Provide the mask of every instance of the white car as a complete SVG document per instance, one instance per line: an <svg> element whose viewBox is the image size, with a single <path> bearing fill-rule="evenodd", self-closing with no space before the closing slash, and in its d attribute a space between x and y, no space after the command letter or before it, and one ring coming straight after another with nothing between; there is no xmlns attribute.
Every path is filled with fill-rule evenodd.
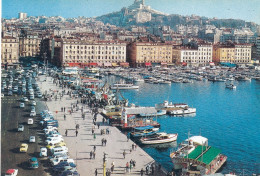
<svg viewBox="0 0 260 176"><path fill-rule="evenodd" d="M18 126L18 132L23 132L24 130L24 125L19 124L21 125Z"/></svg>
<svg viewBox="0 0 260 176"><path fill-rule="evenodd" d="M47 140L46 138L45 142L47 145L50 144L55 144L61 142L65 141L64 140L63 138L59 137L47 137Z"/></svg>
<svg viewBox="0 0 260 176"><path fill-rule="evenodd" d="M41 147L40 150L39 156L42 157L47 157L47 148L43 147Z"/></svg>
<svg viewBox="0 0 260 176"><path fill-rule="evenodd" d="M36 116L36 112L32 110L30 113L31 118L32 116Z"/></svg>
<svg viewBox="0 0 260 176"><path fill-rule="evenodd" d="M29 125L33 125L33 120L34 119L30 118L29 117L27 125L28 124Z"/></svg>
<svg viewBox="0 0 260 176"><path fill-rule="evenodd" d="M34 143L36 141L35 136L30 136L29 141L30 143Z"/></svg>
<svg viewBox="0 0 260 176"><path fill-rule="evenodd" d="M21 97L21 101L28 102L28 98L27 97L23 97L22 99Z"/></svg>
<svg viewBox="0 0 260 176"><path fill-rule="evenodd" d="M25 104L24 103L20 103L20 108L24 108L25 106Z"/></svg>
<svg viewBox="0 0 260 176"><path fill-rule="evenodd" d="M31 101L31 105L34 106L36 106L36 101Z"/></svg>

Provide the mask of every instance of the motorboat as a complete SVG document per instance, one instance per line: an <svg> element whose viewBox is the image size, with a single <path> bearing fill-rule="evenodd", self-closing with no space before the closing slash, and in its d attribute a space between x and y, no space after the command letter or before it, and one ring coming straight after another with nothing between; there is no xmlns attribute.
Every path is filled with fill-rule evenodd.
<svg viewBox="0 0 260 176"><path fill-rule="evenodd" d="M233 84L226 84L226 88L231 89L236 89L236 86Z"/></svg>
<svg viewBox="0 0 260 176"><path fill-rule="evenodd" d="M161 133L157 133L154 135L148 137L144 137L140 139L140 143L148 145L151 144L159 144L172 142L177 140L178 135L177 133L175 134L169 134L162 132Z"/></svg>
<svg viewBox="0 0 260 176"><path fill-rule="evenodd" d="M155 107L157 109L172 108L177 108L175 107L180 108L184 108L188 107L188 105L184 103L175 103L173 104L172 102L164 101L164 102L160 104L156 104Z"/></svg>
<svg viewBox="0 0 260 176"><path fill-rule="evenodd" d="M130 133L132 137L140 137L152 135L156 133L159 129L160 128L154 128L153 126L147 125L149 126L139 127L134 128L134 131Z"/></svg>
<svg viewBox="0 0 260 176"><path fill-rule="evenodd" d="M178 109L170 111L169 114L174 115L182 115L196 113L196 108L186 108L182 109Z"/></svg>
<svg viewBox="0 0 260 176"><path fill-rule="evenodd" d="M117 84L113 84L113 86L111 86L112 91L114 89L139 89L139 86L138 85L134 85L129 83L115 83Z"/></svg>

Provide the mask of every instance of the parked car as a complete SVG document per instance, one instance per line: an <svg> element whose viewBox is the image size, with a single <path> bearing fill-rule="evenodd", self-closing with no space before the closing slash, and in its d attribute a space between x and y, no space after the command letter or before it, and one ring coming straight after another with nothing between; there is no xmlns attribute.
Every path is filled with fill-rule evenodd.
<svg viewBox="0 0 260 176"><path fill-rule="evenodd" d="M21 97L21 101L28 102L28 98L27 97L23 97L22 99Z"/></svg>
<svg viewBox="0 0 260 176"><path fill-rule="evenodd" d="M29 117L27 125L28 124L29 125L33 125L33 120L34 119L30 118Z"/></svg>
<svg viewBox="0 0 260 176"><path fill-rule="evenodd" d="M24 108L25 106L25 104L24 103L20 103L20 108Z"/></svg>
<svg viewBox="0 0 260 176"><path fill-rule="evenodd" d="M17 176L18 174L18 169L8 169L5 174L5 176Z"/></svg>
<svg viewBox="0 0 260 176"><path fill-rule="evenodd" d="M39 166L38 159L35 157L31 157L33 158L30 158L28 162L29 162L29 168L34 169L38 168Z"/></svg>
<svg viewBox="0 0 260 176"><path fill-rule="evenodd" d="M79 176L79 173L77 171L67 170L65 171L64 171L58 176Z"/></svg>
<svg viewBox="0 0 260 176"><path fill-rule="evenodd" d="M48 137L45 141L45 142L47 145L50 144L55 144L61 142L65 141L64 140L63 138L59 137Z"/></svg>
<svg viewBox="0 0 260 176"><path fill-rule="evenodd" d="M66 146L66 143L64 142L60 142L55 144L50 144L46 146L46 148L51 150L51 149L55 147L59 147Z"/></svg>
<svg viewBox="0 0 260 176"><path fill-rule="evenodd" d="M54 172L62 172L69 169L70 171L72 168L76 168L76 164L75 166L74 161L72 162L67 161L63 161L61 162L60 162L56 165L53 167ZM67 159L70 160L74 160L72 159Z"/></svg>
<svg viewBox="0 0 260 176"><path fill-rule="evenodd" d="M30 117L36 116L36 114L35 110L32 110L30 113Z"/></svg>
<svg viewBox="0 0 260 176"><path fill-rule="evenodd" d="M36 101L31 101L31 105L34 106L36 106Z"/></svg>
<svg viewBox="0 0 260 176"><path fill-rule="evenodd" d="M24 125L19 124L18 127L18 132L23 132L24 130Z"/></svg>
<svg viewBox="0 0 260 176"><path fill-rule="evenodd" d="M28 144L22 143L20 147L20 152L27 152L28 148Z"/></svg>
<svg viewBox="0 0 260 176"><path fill-rule="evenodd" d="M47 157L47 148L43 147L41 147L40 150L39 156L42 157Z"/></svg>
<svg viewBox="0 0 260 176"><path fill-rule="evenodd" d="M30 136L29 141L30 143L34 143L36 140L35 136Z"/></svg>

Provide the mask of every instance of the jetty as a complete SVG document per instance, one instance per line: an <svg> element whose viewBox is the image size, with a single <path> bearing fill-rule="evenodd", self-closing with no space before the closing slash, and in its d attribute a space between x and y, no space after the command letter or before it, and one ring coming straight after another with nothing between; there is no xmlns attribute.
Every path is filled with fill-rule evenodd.
<svg viewBox="0 0 260 176"><path fill-rule="evenodd" d="M95 175L96 168L99 175L104 175L104 172L111 168L113 162L114 164L114 171L111 175L141 175L141 169L143 169L145 175L146 167L149 166L154 165L154 175L161 176L167 175L167 171L157 164L154 159L138 146L130 139L116 127L109 125L102 115L98 114L97 117L96 125L94 125L91 110L87 105L80 103L80 98L72 98L74 97L66 94L59 97L60 93L65 89L65 92L70 91L68 88L63 88L58 85L53 83L53 78L41 74L38 79L38 84L42 93L46 92L53 95L52 98L45 102L47 109L53 112L55 119L59 121L59 131L63 136L69 151L69 156L74 159L77 166L77 169L80 175ZM130 170L126 170L127 161L130 165L130 160L136 161L135 167ZM90 152L94 152L94 148L96 148L95 152L96 154L94 159L90 157ZM79 125L78 134L76 137L76 125ZM76 105L78 110L69 111ZM109 133L101 134L101 131L107 131L108 129ZM102 138L107 140L106 144L102 143ZM83 119L82 112L86 115ZM67 136L64 134L67 129ZM65 112L60 108L65 108ZM123 152L126 154L124 158ZM92 130L95 132L92 134Z"/></svg>

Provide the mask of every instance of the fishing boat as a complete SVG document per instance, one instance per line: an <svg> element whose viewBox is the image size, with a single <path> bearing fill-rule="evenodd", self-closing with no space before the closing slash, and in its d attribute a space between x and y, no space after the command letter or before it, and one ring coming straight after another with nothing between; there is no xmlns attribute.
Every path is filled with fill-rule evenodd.
<svg viewBox="0 0 260 176"><path fill-rule="evenodd" d="M177 140L178 135L177 133L175 134L166 134L168 133L160 132L162 133L157 133L154 135L148 137L144 137L140 139L140 143L148 145L151 144L160 144L172 142Z"/></svg>
<svg viewBox="0 0 260 176"><path fill-rule="evenodd" d="M226 84L226 88L231 89L236 89L236 86L233 84Z"/></svg>
<svg viewBox="0 0 260 176"><path fill-rule="evenodd" d="M111 86L112 91L114 89L139 89L139 86L138 85L134 85L129 83L115 83L117 84L113 84L113 86Z"/></svg>
<svg viewBox="0 0 260 176"><path fill-rule="evenodd" d="M210 146L208 146L208 139L202 136L193 136L191 137L190 137L180 144L180 147L175 151L170 154L171 159L174 165L174 169L177 170L181 169L182 170L182 174L187 175L192 174L190 173L201 175L215 174L223 165L226 161L228 157L222 154L221 155L221 150L217 148Z"/></svg>
<svg viewBox="0 0 260 176"><path fill-rule="evenodd" d="M134 131L130 133L132 137L140 137L152 135L156 133L159 129L160 128L153 128L155 127L148 125L150 126L138 127L134 128Z"/></svg>
<svg viewBox="0 0 260 176"><path fill-rule="evenodd" d="M187 107L183 109L178 109L170 111L169 110L169 114L174 115L182 115L196 113L196 108L187 108Z"/></svg>

